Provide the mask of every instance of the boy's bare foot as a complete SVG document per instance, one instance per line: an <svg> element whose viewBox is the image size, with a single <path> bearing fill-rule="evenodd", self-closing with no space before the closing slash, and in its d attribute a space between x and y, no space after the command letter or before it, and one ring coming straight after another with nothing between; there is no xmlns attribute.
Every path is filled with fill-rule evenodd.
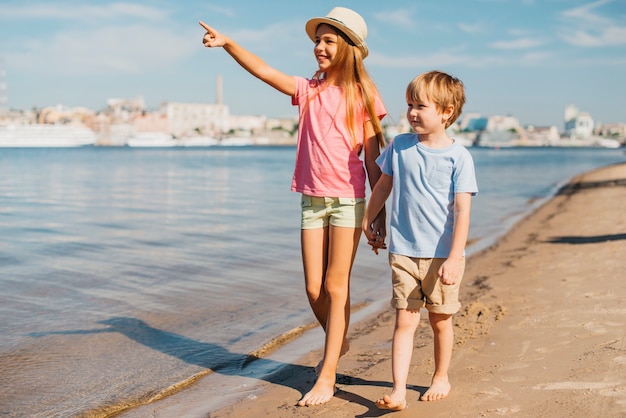
<svg viewBox="0 0 626 418"><path fill-rule="evenodd" d="M348 339L344 339L341 350L340 354L340 358L341 357L346 354L349 350L350 346ZM318 377L320 373L323 366L323 358L315 367L315 372Z"/></svg>
<svg viewBox="0 0 626 418"><path fill-rule="evenodd" d="M296 404L299 406L309 406L320 405L329 402L337 391L334 381L329 384L325 382L320 379L318 380L312 389L302 397L302 399Z"/></svg>
<svg viewBox="0 0 626 418"><path fill-rule="evenodd" d="M398 411L405 409L407 406L406 400L402 399L401 401L397 401L393 400L390 396L385 394L382 399L376 400L376 406L380 409Z"/></svg>
<svg viewBox="0 0 626 418"><path fill-rule="evenodd" d="M430 387L421 397L421 401L433 401L440 400L446 397L449 393L451 388L450 384L448 380L433 380Z"/></svg>

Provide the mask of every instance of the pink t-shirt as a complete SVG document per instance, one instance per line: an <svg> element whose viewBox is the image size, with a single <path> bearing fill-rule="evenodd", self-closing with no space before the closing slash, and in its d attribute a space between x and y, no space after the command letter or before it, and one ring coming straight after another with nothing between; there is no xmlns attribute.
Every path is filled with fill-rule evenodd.
<svg viewBox="0 0 626 418"><path fill-rule="evenodd" d="M364 140L364 123L371 119L364 106L356 108L355 121L356 148L346 122L345 100L342 95L342 88L335 86L328 86L320 90L319 86L324 83L296 76L296 91L292 99L292 104L299 107L299 131L295 167L291 190L316 197L347 197L364 198L366 175L363 163L359 156ZM375 111L381 120L387 113L381 100L377 97L375 103Z"/></svg>

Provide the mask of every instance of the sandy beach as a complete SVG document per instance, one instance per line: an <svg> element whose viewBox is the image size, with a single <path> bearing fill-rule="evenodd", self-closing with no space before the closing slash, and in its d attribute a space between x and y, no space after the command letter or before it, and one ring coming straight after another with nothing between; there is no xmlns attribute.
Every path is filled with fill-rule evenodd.
<svg viewBox="0 0 626 418"><path fill-rule="evenodd" d="M576 177L553 198L519 223L494 245L469 257L461 291L462 311L455 316L455 346L450 373L452 391L446 399L435 402L421 402L418 397L427 389L433 369L432 334L424 315L416 337L409 383L408 408L400 412L380 411L373 402L391 389L391 341L394 313L391 308L385 308L352 326L349 334L351 349L340 361L336 396L323 406L299 408L294 405L314 382L313 366L320 360L321 352L316 350L297 360L263 382L243 400L217 411L206 409L201 398L211 398L210 388L200 379L195 385L165 399L129 411L122 416L239 418L278 417L376 417L392 414L396 417L489 417L504 416L527 417L625 417L626 410L626 163L596 170Z"/></svg>

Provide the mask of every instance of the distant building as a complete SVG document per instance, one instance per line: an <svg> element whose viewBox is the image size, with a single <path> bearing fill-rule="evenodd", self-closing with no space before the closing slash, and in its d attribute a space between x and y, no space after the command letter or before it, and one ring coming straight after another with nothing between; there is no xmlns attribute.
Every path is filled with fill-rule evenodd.
<svg viewBox="0 0 626 418"><path fill-rule="evenodd" d="M565 135L574 138L587 138L593 135L594 121L588 113L584 112L580 112L576 106L570 104L565 108L564 117L564 127Z"/></svg>
<svg viewBox="0 0 626 418"><path fill-rule="evenodd" d="M407 119L406 113L404 112L400 114L399 119L395 120L393 117L389 116L385 118L382 124L383 135L386 143L390 143L397 135L413 132L411 126Z"/></svg>
<svg viewBox="0 0 626 418"><path fill-rule="evenodd" d="M526 129L524 141L525 141L526 145L539 146L548 146L556 143L560 140L560 135L557 126L540 127L532 125L528 125Z"/></svg>
<svg viewBox="0 0 626 418"><path fill-rule="evenodd" d="M111 117L111 123L131 123L133 119L137 114L142 114L145 110L145 102L142 96L132 99L126 99L112 98L107 100L107 106L106 113Z"/></svg>
<svg viewBox="0 0 626 418"><path fill-rule="evenodd" d="M519 121L516 117L510 116L505 116L496 115L494 116L489 116L486 131L512 131L519 132L522 130Z"/></svg>
<svg viewBox="0 0 626 418"><path fill-rule="evenodd" d="M38 113L37 122L43 124L55 124L78 125L88 126L93 129L93 121L95 117L95 113L93 110L83 107L76 107L72 108L61 105L44 107Z"/></svg>
<svg viewBox="0 0 626 418"><path fill-rule="evenodd" d="M5 126L13 124L18 125L25 125L32 124L37 122L37 116L34 110L29 110L25 111L19 110L8 110L0 112L0 126Z"/></svg>
<svg viewBox="0 0 626 418"><path fill-rule="evenodd" d="M220 104L186 103L164 103L161 110L167 118L169 125L169 132L176 137L206 136L219 137L221 134L229 129L229 110L227 106Z"/></svg>
<svg viewBox="0 0 626 418"><path fill-rule="evenodd" d="M169 122L167 117L168 116L160 112L144 112L140 115L137 115L133 120L133 133L169 133Z"/></svg>
<svg viewBox="0 0 626 418"><path fill-rule="evenodd" d="M229 129L222 130L225 134L229 131L237 131L237 135L253 134L251 133L265 130L266 123L267 121L267 117L263 115L259 115L255 116L251 115L230 115L228 119Z"/></svg>
<svg viewBox="0 0 626 418"><path fill-rule="evenodd" d="M482 131L496 132L505 131L511 131L520 132L522 129L517 118L510 116L495 115L491 116L482 116L477 113L469 113L464 116L462 121L458 124L461 131L467 131L471 132Z"/></svg>
<svg viewBox="0 0 626 418"><path fill-rule="evenodd" d="M486 129L487 123L488 122L487 118L483 117L478 113L465 113L462 119L459 123L459 127L461 131L478 131Z"/></svg>
<svg viewBox="0 0 626 418"><path fill-rule="evenodd" d="M622 123L613 123L611 124L603 124L600 126L596 127L596 133L600 135L605 137L609 137L626 138L626 124Z"/></svg>
<svg viewBox="0 0 626 418"><path fill-rule="evenodd" d="M286 118L270 118L266 120L265 126L265 130L282 130L288 132L295 132L297 129L299 121L297 117L288 117Z"/></svg>

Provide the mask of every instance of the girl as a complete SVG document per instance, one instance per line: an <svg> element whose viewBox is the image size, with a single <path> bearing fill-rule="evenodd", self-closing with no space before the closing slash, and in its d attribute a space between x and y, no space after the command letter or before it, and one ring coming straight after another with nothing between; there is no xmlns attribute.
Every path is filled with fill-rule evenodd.
<svg viewBox="0 0 626 418"><path fill-rule="evenodd" d="M201 26L207 30L202 42L207 48L222 47L249 73L292 98L292 104L299 107L299 128L295 167L291 190L302 194L301 247L307 296L314 314L325 331L324 357L316 368L317 380L313 388L300 399L298 406L320 405L327 402L334 396L337 365L340 357L348 351L347 332L350 314L349 282L351 270L360 237L365 204L365 171L359 155L364 150L364 160L371 189L380 177L380 170L375 161L384 143L380 121L387 113L375 87L362 62L369 52L365 42L367 27L362 17L350 9L335 7L324 17L308 20L305 31L315 44L314 52L319 68L311 79L287 75L268 65L260 58L216 30L201 22ZM382 249L385 235L385 214L383 209L370 226L372 234L380 239Z"/></svg>

